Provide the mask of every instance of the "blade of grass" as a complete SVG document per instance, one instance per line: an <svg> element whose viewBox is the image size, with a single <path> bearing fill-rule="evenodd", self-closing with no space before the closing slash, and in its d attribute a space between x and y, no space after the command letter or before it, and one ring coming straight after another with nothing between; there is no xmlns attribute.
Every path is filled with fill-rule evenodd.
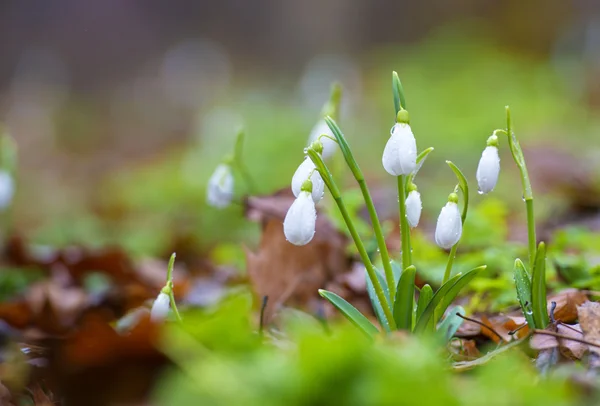
<svg viewBox="0 0 600 406"><path fill-rule="evenodd" d="M535 264L532 273L531 295L532 303L533 317L536 328L542 329L546 328L549 322L549 318L547 310L546 283L545 278L546 247L544 242L540 242L535 257Z"/></svg>
<svg viewBox="0 0 600 406"><path fill-rule="evenodd" d="M404 270L400 277L394 303L394 316L397 328L412 331L412 323L414 304L415 277L416 271L415 266L411 265Z"/></svg>
<svg viewBox="0 0 600 406"><path fill-rule="evenodd" d="M364 333L367 337L371 338L380 331L359 311L344 299L332 292L320 289L319 294L337 308L347 319Z"/></svg>
<svg viewBox="0 0 600 406"><path fill-rule="evenodd" d="M514 267L514 277L517 295L523 314L528 324L531 328L535 328L535 324L532 311L531 312L532 304L532 299L531 282L527 272L523 263L520 259L516 259Z"/></svg>

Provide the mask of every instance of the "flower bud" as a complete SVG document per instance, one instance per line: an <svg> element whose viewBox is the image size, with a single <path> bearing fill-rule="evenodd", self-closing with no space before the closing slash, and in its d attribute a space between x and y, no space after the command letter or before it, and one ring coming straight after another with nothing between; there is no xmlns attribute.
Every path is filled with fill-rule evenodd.
<svg viewBox="0 0 600 406"><path fill-rule="evenodd" d="M391 130L391 135L385 147L382 158L382 162L385 169L388 173L394 176L407 175L413 172L416 168L417 149L416 145L416 141L409 124L403 123L396 123Z"/></svg>
<svg viewBox="0 0 600 406"><path fill-rule="evenodd" d="M207 203L212 206L218 208L225 208L230 204L233 197L233 191L234 179L229 165L225 164L219 164L209 180L207 190Z"/></svg>
<svg viewBox="0 0 600 406"><path fill-rule="evenodd" d="M483 194L491 192L494 188L497 182L500 169L500 160L497 145L497 137L494 135L488 139L488 145L483 151L476 173L476 177L478 184L479 193Z"/></svg>
<svg viewBox="0 0 600 406"><path fill-rule="evenodd" d="M317 203L322 199L324 192L324 182L320 174L311 159L307 156L297 169L293 176L291 185L294 196L296 197L300 194L303 182L310 178L312 182L312 197L314 202Z"/></svg>
<svg viewBox="0 0 600 406"><path fill-rule="evenodd" d="M419 222L422 210L422 203L420 193L416 189L411 191L410 191L406 199L406 215L410 228L416 228Z"/></svg>
<svg viewBox="0 0 600 406"><path fill-rule="evenodd" d="M335 152L337 148L337 142L335 141L335 137L327 124L324 119L321 119L313 128L310 133L308 145L312 143L317 140L319 140L322 142L323 146L322 156L324 160L332 156ZM321 137L321 135L327 135L327 137Z"/></svg>
<svg viewBox="0 0 600 406"><path fill-rule="evenodd" d="M312 239L315 233L316 219L316 211L315 204L310 191L302 190L287 212L284 222L284 233L287 240L291 243L299 246L308 244Z"/></svg>
<svg viewBox="0 0 600 406"><path fill-rule="evenodd" d="M13 198L14 192L14 181L12 176L6 171L0 170L0 210L6 209L11 203Z"/></svg>
<svg viewBox="0 0 600 406"><path fill-rule="evenodd" d="M447 204L442 209L438 218L435 233L435 241L438 246L445 249L449 249L459 241L462 233L462 221L460 212L458 206L458 197L456 194L452 193L449 197Z"/></svg>
<svg viewBox="0 0 600 406"><path fill-rule="evenodd" d="M163 291L161 291L152 306L150 317L152 322L159 322L164 321L167 317L169 312L170 306L170 298L168 294Z"/></svg>

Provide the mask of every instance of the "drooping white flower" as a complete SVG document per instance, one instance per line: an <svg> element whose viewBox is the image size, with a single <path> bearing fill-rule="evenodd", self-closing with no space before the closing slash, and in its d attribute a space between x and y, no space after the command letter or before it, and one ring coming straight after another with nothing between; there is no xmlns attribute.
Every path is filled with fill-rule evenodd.
<svg viewBox="0 0 600 406"><path fill-rule="evenodd" d="M338 146L336 140L335 142L335 137L327 124L324 119L320 119L311 131L309 138L308 145L309 145L318 139L323 143L323 149L322 156L324 160L332 156L335 152ZM324 134L329 137L319 137Z"/></svg>
<svg viewBox="0 0 600 406"><path fill-rule="evenodd" d="M391 130L391 135L385 147L382 158L382 162L385 169L388 173L395 176L408 175L416 169L416 164L417 152L416 141L409 124L405 123L396 123Z"/></svg>
<svg viewBox="0 0 600 406"><path fill-rule="evenodd" d="M442 209L438 218L435 233L435 241L438 246L445 249L449 249L459 241L462 233L462 224L461 215L457 204L458 198L455 194L451 194L447 203Z"/></svg>
<svg viewBox="0 0 600 406"><path fill-rule="evenodd" d="M233 196L233 191L234 179L229 165L225 164L219 164L209 179L207 190L207 201L209 205L218 208L225 208L231 203Z"/></svg>
<svg viewBox="0 0 600 406"><path fill-rule="evenodd" d="M0 170L0 210L6 209L11 203L13 198L14 192L14 181L12 176L6 171Z"/></svg>
<svg viewBox="0 0 600 406"><path fill-rule="evenodd" d="M313 185L312 192L312 197L314 202L317 203L322 199L324 192L324 182L320 174L316 169L315 165L307 155L304 160L297 169L293 176L291 185L294 196L298 197L301 191L302 185L309 178L309 174Z"/></svg>
<svg viewBox="0 0 600 406"><path fill-rule="evenodd" d="M312 239L315 233L316 219L316 210L314 202L310 191L302 190L287 212L284 222L284 233L287 240L292 244L300 246L308 244Z"/></svg>
<svg viewBox="0 0 600 406"><path fill-rule="evenodd" d="M482 153L476 173L476 180L477 178L479 192L484 194L492 191L497 183L500 169L500 160L497 146L493 145L488 145Z"/></svg>
<svg viewBox="0 0 600 406"><path fill-rule="evenodd" d="M409 225L412 228L417 227L419 222L422 210L422 203L420 193L416 190L410 191L406 200L406 214Z"/></svg>
<svg viewBox="0 0 600 406"><path fill-rule="evenodd" d="M166 319L168 315L170 307L170 298L168 294L162 291L161 291L154 302L152 306L150 317L152 322L160 322Z"/></svg>

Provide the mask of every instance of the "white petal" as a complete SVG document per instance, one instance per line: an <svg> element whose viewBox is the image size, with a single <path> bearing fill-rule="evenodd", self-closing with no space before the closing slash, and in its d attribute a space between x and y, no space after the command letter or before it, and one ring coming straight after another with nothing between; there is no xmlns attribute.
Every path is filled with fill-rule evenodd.
<svg viewBox="0 0 600 406"><path fill-rule="evenodd" d="M338 147L335 137L327 124L323 118L315 125L311 131L309 138L309 145L313 142L317 140L321 135L325 134L332 138L322 137L320 139L323 145L323 150L322 155L323 159L327 159L334 154Z"/></svg>
<svg viewBox="0 0 600 406"><path fill-rule="evenodd" d="M306 192L301 192L288 210L283 224L285 237L290 242L295 245L306 245L311 241L315 233L316 219L316 211L315 204L310 193Z"/></svg>
<svg viewBox="0 0 600 406"><path fill-rule="evenodd" d="M169 295L161 291L156 299L153 304L150 317L153 322L160 322L166 319L168 315L170 307L170 300Z"/></svg>
<svg viewBox="0 0 600 406"><path fill-rule="evenodd" d="M400 123L392 126L391 135L384 149L382 160L383 166L388 173L395 176L404 175L408 175L416 169L417 148L415 138L409 125Z"/></svg>
<svg viewBox="0 0 600 406"><path fill-rule="evenodd" d="M480 193L490 193L494 188L498 179L500 168L500 160L497 147L493 146L489 146L484 149L477 169L476 176Z"/></svg>
<svg viewBox="0 0 600 406"><path fill-rule="evenodd" d="M8 172L4 171L0 171L0 211L8 207L12 201L14 193L14 183L13 178Z"/></svg>
<svg viewBox="0 0 600 406"><path fill-rule="evenodd" d="M458 242L462 233L462 225L461 216L457 204L449 201L442 209L437 221L437 224L435 232L435 240L437 245L444 249L448 249Z"/></svg>
<svg viewBox="0 0 600 406"><path fill-rule="evenodd" d="M291 185L294 196L298 197L301 191L302 184L307 180L310 173L312 172L310 179L312 182L313 187L312 192L312 197L315 203L317 203L322 199L324 192L324 182L319 172L314 168L316 168L311 159L307 156L297 169L293 176Z"/></svg>
<svg viewBox="0 0 600 406"><path fill-rule="evenodd" d="M422 204L421 197L419 192L415 190L411 191L406 199L406 214L408 222L411 228L413 228L417 226L419 222L421 214L422 208Z"/></svg>
<svg viewBox="0 0 600 406"><path fill-rule="evenodd" d="M234 179L229 165L223 164L219 164L209 180L207 190L207 201L209 205L218 208L222 208L226 207L230 204L233 197L233 191Z"/></svg>

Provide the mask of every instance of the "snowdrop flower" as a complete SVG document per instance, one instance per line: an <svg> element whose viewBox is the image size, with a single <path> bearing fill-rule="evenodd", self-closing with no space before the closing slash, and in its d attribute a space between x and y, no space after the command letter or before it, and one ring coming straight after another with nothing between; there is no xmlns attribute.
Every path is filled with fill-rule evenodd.
<svg viewBox="0 0 600 406"><path fill-rule="evenodd" d="M442 208L442 209L438 218L435 233L435 241L438 246L445 249L449 249L459 241L462 233L462 221L458 206L458 197L456 193L449 194L448 203Z"/></svg>
<svg viewBox="0 0 600 406"><path fill-rule="evenodd" d="M399 122L391 128L391 135L385 147L382 158L382 162L385 169L388 173L394 176L407 175L413 172L416 168L417 149L416 145L416 141L408 122ZM402 111L401 109L399 116Z"/></svg>
<svg viewBox="0 0 600 406"><path fill-rule="evenodd" d="M11 204L14 193L14 184L13 177L6 171L0 169L0 211L5 209Z"/></svg>
<svg viewBox="0 0 600 406"><path fill-rule="evenodd" d="M410 228L416 228L419 222L422 210L422 203L420 194L417 190L416 185L410 184L408 188L409 193L406 199L406 215Z"/></svg>
<svg viewBox="0 0 600 406"><path fill-rule="evenodd" d="M302 185L309 177L312 182L312 198L315 203L318 203L322 198L324 194L324 182L316 167L310 158L307 155L304 160L300 165L293 176L291 185L294 196L298 197L301 192Z"/></svg>
<svg viewBox="0 0 600 406"><path fill-rule="evenodd" d="M496 135L493 135L488 138L486 147L483 152L476 173L476 177L478 184L479 194L485 194L491 192L494 188L498 179L500 168L500 160L498 150L498 139Z"/></svg>
<svg viewBox="0 0 600 406"><path fill-rule="evenodd" d="M337 148L337 142L335 141L335 137L327 124L323 118L312 128L309 138L309 145L318 140L322 141L323 149L322 156L324 160L332 156L335 152ZM321 137L321 135L327 135L327 137Z"/></svg>
<svg viewBox="0 0 600 406"><path fill-rule="evenodd" d="M226 164L219 164L209 179L207 191L207 201L209 205L218 208L225 208L230 204L233 197L233 190L234 180L230 166Z"/></svg>
<svg viewBox="0 0 600 406"><path fill-rule="evenodd" d="M314 201L312 197L312 182L308 179L303 184L300 193L289 209L287 213L283 224L285 237L291 243L298 246L306 245L311 241L315 233L316 219L316 210Z"/></svg>
<svg viewBox="0 0 600 406"><path fill-rule="evenodd" d="M166 319L168 315L170 307L170 299L169 294L164 291L164 288L159 294L152 306L150 317L152 322L160 322Z"/></svg>

